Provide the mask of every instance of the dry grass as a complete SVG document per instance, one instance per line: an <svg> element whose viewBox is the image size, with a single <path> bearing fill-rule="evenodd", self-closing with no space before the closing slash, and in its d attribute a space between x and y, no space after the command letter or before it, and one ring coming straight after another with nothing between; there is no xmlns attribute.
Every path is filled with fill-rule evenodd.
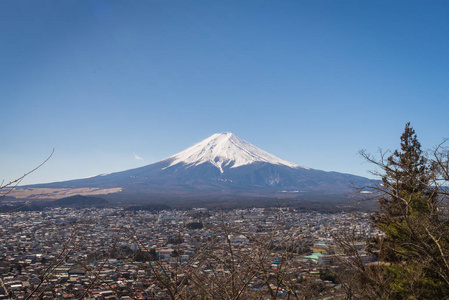
<svg viewBox="0 0 449 300"><path fill-rule="evenodd" d="M121 192L122 188L110 188L106 189L92 188L38 188L25 188L17 187L7 195L17 198L22 199L26 199L33 198L37 196L41 199L57 199L77 195L101 195L114 193Z"/></svg>

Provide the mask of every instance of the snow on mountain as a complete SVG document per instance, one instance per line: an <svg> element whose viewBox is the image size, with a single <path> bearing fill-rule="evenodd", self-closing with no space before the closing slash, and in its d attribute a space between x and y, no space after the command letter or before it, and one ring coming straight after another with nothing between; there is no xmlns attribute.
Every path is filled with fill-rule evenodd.
<svg viewBox="0 0 449 300"><path fill-rule="evenodd" d="M165 168L181 163L191 166L196 166L208 162L215 166L223 173L225 167L235 168L240 166L247 165L257 162L264 162L279 165L284 165L293 168L301 168L308 169L281 159L245 141L232 133L227 132L214 134L208 138L183 151L168 158L167 160L172 162Z"/></svg>

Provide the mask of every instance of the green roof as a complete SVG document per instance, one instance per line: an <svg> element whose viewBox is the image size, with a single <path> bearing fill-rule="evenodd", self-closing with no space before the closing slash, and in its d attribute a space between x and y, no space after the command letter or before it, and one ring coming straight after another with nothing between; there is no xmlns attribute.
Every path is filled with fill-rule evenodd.
<svg viewBox="0 0 449 300"><path fill-rule="evenodd" d="M320 256L323 256L323 254L318 252L319 253L314 253L308 256L305 256L305 258L310 259L315 262L317 262Z"/></svg>

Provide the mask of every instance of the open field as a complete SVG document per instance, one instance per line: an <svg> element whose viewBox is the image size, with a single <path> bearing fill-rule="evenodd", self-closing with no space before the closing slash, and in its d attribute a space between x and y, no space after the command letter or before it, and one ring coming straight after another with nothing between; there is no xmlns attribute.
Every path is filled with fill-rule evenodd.
<svg viewBox="0 0 449 300"><path fill-rule="evenodd" d="M114 193L121 192L122 188L108 188L104 189L98 188L21 188L19 187L9 193L8 196L10 196L21 199L28 199L38 197L41 199L57 199L77 195L102 195Z"/></svg>

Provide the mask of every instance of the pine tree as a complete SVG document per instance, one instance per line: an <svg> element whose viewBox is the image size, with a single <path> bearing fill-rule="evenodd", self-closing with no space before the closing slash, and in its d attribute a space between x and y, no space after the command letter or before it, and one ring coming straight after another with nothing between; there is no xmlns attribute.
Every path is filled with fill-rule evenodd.
<svg viewBox="0 0 449 300"><path fill-rule="evenodd" d="M362 151L361 155L378 168L374 174L379 176L380 183L360 190L371 189L370 199L379 202L378 211L371 216L372 225L384 234L380 237L374 237L367 241L367 251L378 258L378 263L365 265L361 259L354 244L355 236L341 237L337 238L337 243L346 255L341 257L340 281L343 285L348 299L449 299L449 150L440 144L432 154L432 158L428 159L423 151L413 128L407 123L401 138L400 148L387 157L383 151L379 160Z"/></svg>
<svg viewBox="0 0 449 300"><path fill-rule="evenodd" d="M378 189L382 194L379 198L379 211L372 216L373 224L386 234L384 238L372 240L371 250L379 255L379 259L384 262L380 271L389 278L389 286L392 290L393 298L430 299L441 299L449 292L448 273L447 265L444 260L448 249L447 238L443 235L448 232L448 226L441 226L442 216L438 209L438 190L433 184L435 177L434 168L424 155L414 130L408 122L401 137L401 149L394 152L387 160L385 164L378 164L383 168L382 184ZM441 251L442 241L445 249Z"/></svg>
<svg viewBox="0 0 449 300"><path fill-rule="evenodd" d="M383 167L385 173L382 177L382 186L380 189L383 194L379 199L379 211L371 217L376 226L387 234L387 239L392 241L404 235L403 230L409 226L403 226L414 216L429 212L429 208L428 204L433 204L435 199L436 194L430 186L432 176L431 167L423 155L419 141L413 128L407 123L404 132L401 137L401 151L397 150L387 159L387 163Z"/></svg>

